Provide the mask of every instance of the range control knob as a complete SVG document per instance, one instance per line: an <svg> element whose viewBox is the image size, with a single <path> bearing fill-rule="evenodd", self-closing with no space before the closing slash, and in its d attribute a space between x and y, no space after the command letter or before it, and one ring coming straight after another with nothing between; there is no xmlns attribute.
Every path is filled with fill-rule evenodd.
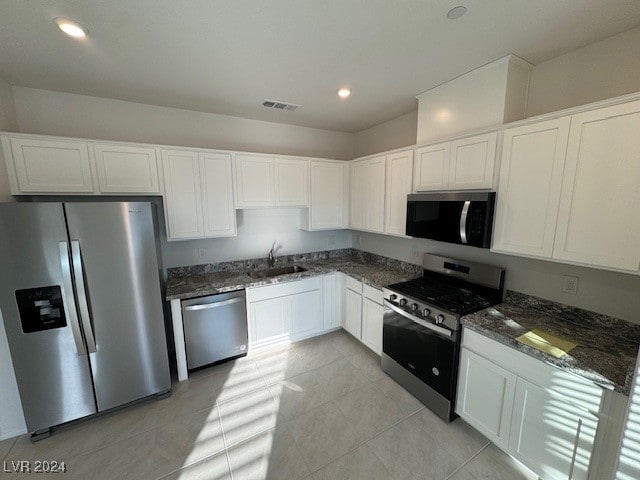
<svg viewBox="0 0 640 480"><path fill-rule="evenodd" d="M399 303L401 306L405 306L407 304L407 300L403 298L399 301Z"/></svg>
<svg viewBox="0 0 640 480"><path fill-rule="evenodd" d="M393 301L397 299L397 295L395 294L391 294L389 298L392 302Z"/></svg>
<svg viewBox="0 0 640 480"><path fill-rule="evenodd" d="M413 303L411 306L411 310L414 312L417 311L418 307L417 303Z"/></svg>
<svg viewBox="0 0 640 480"><path fill-rule="evenodd" d="M444 323L445 319L444 315L440 314L439 313L436 317L436 324L440 324Z"/></svg>
<svg viewBox="0 0 640 480"><path fill-rule="evenodd" d="M430 309L426 308L424 308L422 312L422 314L424 317L428 317L431 313Z"/></svg>

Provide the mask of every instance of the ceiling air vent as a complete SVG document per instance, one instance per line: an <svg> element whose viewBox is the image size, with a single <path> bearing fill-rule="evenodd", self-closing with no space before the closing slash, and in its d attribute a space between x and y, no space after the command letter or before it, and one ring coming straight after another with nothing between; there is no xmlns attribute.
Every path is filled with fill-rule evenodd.
<svg viewBox="0 0 640 480"><path fill-rule="evenodd" d="M300 105L294 104L273 100L265 99L262 104L264 107L276 109L280 110L293 111L302 106Z"/></svg>

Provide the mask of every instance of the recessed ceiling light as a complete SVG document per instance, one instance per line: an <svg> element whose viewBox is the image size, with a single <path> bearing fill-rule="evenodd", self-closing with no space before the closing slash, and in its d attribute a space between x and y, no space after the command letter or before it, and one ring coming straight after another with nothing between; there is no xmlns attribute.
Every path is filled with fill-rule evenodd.
<svg viewBox="0 0 640 480"><path fill-rule="evenodd" d="M448 19L453 20L457 19L461 17L465 14L467 10L466 7L462 6L457 6L448 11L447 16Z"/></svg>
<svg viewBox="0 0 640 480"><path fill-rule="evenodd" d="M87 34L86 30L82 26L77 23L67 19L63 18L55 18L54 21L60 30L69 36L76 38L85 38Z"/></svg>
<svg viewBox="0 0 640 480"><path fill-rule="evenodd" d="M351 89L347 87L343 87L339 89L338 89L337 93L339 97L344 99L348 98L351 94Z"/></svg>

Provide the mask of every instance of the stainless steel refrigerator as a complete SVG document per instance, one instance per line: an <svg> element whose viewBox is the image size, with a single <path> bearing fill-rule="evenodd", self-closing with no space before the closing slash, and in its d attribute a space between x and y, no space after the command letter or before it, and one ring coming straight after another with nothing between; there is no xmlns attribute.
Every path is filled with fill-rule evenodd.
<svg viewBox="0 0 640 480"><path fill-rule="evenodd" d="M152 204L140 202L105 203L0 203L0 305L27 426L34 440L49 434L50 427L122 405L144 397L169 391L171 385L161 296Z"/></svg>

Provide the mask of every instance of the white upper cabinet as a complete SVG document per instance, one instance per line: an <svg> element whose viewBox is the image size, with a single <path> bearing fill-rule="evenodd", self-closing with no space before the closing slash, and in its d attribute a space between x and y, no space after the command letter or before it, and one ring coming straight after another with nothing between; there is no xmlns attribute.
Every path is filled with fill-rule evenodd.
<svg viewBox="0 0 640 480"><path fill-rule="evenodd" d="M236 154L235 159L236 183L236 208L275 206L275 199L274 164L272 157L258 155L240 154Z"/></svg>
<svg viewBox="0 0 640 480"><path fill-rule="evenodd" d="M226 153L200 153L199 160L204 222L204 237L235 236L237 232L235 206L234 208L232 162L231 155Z"/></svg>
<svg viewBox="0 0 640 480"><path fill-rule="evenodd" d="M504 134L499 182L497 193L496 212L492 249L499 252L514 253L551 259L552 255L569 128L570 116L507 130Z"/></svg>
<svg viewBox="0 0 640 480"><path fill-rule="evenodd" d="M309 206L309 161L304 159L288 158L275 158L267 156L244 154L236 154L235 162L236 176L236 208L280 206Z"/></svg>
<svg viewBox="0 0 640 480"><path fill-rule="evenodd" d="M309 161L302 159L295 159L275 158L274 165L276 206L305 206L309 205Z"/></svg>
<svg viewBox="0 0 640 480"><path fill-rule="evenodd" d="M366 208L367 186L368 166L366 160L356 161L351 163L350 184L350 213L349 217L350 227L356 229L365 229L366 225Z"/></svg>
<svg viewBox="0 0 640 480"><path fill-rule="evenodd" d="M446 190L448 187L450 154L450 142L447 142L415 149L414 185L413 188L414 192L440 190Z"/></svg>
<svg viewBox="0 0 640 480"><path fill-rule="evenodd" d="M162 157L165 191L165 208L167 224L167 233L168 239L202 238L204 234L204 226L202 208L201 184L198 153L193 151L170 150L162 149Z"/></svg>
<svg viewBox="0 0 640 480"><path fill-rule="evenodd" d="M75 141L44 139L36 139L28 137L3 137L2 140L13 194L30 193L93 193L95 189L92 180L91 165L87 143Z"/></svg>
<svg viewBox="0 0 640 480"><path fill-rule="evenodd" d="M350 227L356 229L382 233L384 229L385 185L385 173L386 157L382 156L351 162L351 182Z"/></svg>
<svg viewBox="0 0 640 480"><path fill-rule="evenodd" d="M496 154L497 132L451 141L448 188L453 190L466 189L488 189L493 187L494 170Z"/></svg>
<svg viewBox="0 0 640 480"><path fill-rule="evenodd" d="M118 193L155 194L159 193L158 171L155 148L147 147L135 147L106 143L93 145L100 192L107 193Z"/></svg>
<svg viewBox="0 0 640 480"><path fill-rule="evenodd" d="M572 117L560 203L553 257L562 260L638 273L640 266L640 223L637 210L640 200L640 100L624 104L577 114Z"/></svg>
<svg viewBox="0 0 640 480"><path fill-rule="evenodd" d="M169 240L189 239L209 237L232 236L236 235L235 209L233 204L231 154L201 153L185 150L170 150L162 149L162 157L165 191L165 207L167 223L167 235Z"/></svg>
<svg viewBox="0 0 640 480"><path fill-rule="evenodd" d="M479 189L489 189L494 187L494 173L496 154L497 132L494 132L447 142L441 143L415 149L414 185L413 183L413 192L448 190Z"/></svg>
<svg viewBox="0 0 640 480"><path fill-rule="evenodd" d="M304 217L303 228L309 230L317 230L338 229L346 227L346 214L345 210L346 200L346 169L349 165L345 162L314 160L310 161L310 205L308 211L303 211Z"/></svg>
<svg viewBox="0 0 640 480"><path fill-rule="evenodd" d="M406 227L407 195L411 193L412 189L413 155L413 151L410 150L393 154L387 156L386 163L386 197L384 230L386 234L405 235Z"/></svg>

